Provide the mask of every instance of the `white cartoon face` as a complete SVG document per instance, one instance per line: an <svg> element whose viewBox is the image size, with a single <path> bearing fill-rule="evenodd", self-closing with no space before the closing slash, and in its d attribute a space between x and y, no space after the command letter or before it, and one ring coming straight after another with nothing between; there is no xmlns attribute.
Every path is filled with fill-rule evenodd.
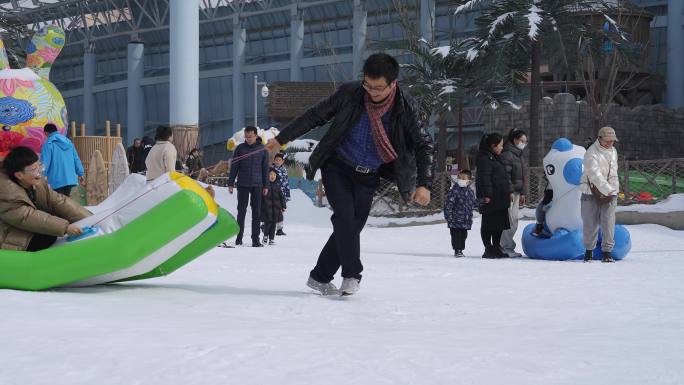
<svg viewBox="0 0 684 385"><path fill-rule="evenodd" d="M553 198L552 205L547 214L547 225L552 232L559 228L564 228L568 230L574 230L581 229L582 223L580 212L580 194L579 187L583 171L583 160L585 149L579 146L573 145L568 139L562 138L555 141L550 151L543 160L545 174L553 191Z"/></svg>

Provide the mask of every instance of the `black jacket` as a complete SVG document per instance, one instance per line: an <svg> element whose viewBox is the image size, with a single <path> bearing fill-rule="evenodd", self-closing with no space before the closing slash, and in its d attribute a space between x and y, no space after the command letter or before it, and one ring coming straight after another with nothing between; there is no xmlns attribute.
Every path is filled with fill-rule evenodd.
<svg viewBox="0 0 684 385"><path fill-rule="evenodd" d="M231 162L228 184L228 186L234 187L237 176L237 187L267 187L269 182L268 180L269 164L269 155L267 151L259 151L264 149L264 145L257 143L250 145L245 142L237 146L233 154L233 159L239 159Z"/></svg>
<svg viewBox="0 0 684 385"><path fill-rule="evenodd" d="M501 159L504 163L511 182L512 184L513 192L525 194L526 188L525 169L526 169L523 155L523 151L518 148L512 143L507 141L504 146L504 148L500 156Z"/></svg>
<svg viewBox="0 0 684 385"><path fill-rule="evenodd" d="M391 129L389 133L391 143L398 156L395 161L381 166L379 172L382 177L396 182L402 197L407 198L416 186L432 188L433 168L433 142L426 130L412 99L398 88L394 106L391 112ZM364 90L359 80L342 85L330 96L309 109L286 126L276 138L280 144L284 144L305 134L314 128L331 121L331 125L309 158L309 165L306 178L312 180L317 170L323 166L335 152L337 148L359 120L364 110Z"/></svg>
<svg viewBox="0 0 684 385"><path fill-rule="evenodd" d="M477 197L481 199L488 197L492 200L487 204L481 203L480 208L480 212L490 212L500 210L506 210L510 205L510 194L512 191L510 180L504 164L499 157L494 154L487 148L486 143L482 143L478 155L476 163L476 187Z"/></svg>
<svg viewBox="0 0 684 385"><path fill-rule="evenodd" d="M278 179L274 182L269 182L267 195L262 195L261 210L261 215L260 220L263 222L279 222L283 221L283 215L282 210L286 208L286 200L282 193Z"/></svg>

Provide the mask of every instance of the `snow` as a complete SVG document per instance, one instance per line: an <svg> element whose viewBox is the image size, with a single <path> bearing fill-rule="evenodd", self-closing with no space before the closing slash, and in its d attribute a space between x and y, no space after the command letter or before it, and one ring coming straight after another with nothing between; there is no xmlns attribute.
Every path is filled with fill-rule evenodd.
<svg viewBox="0 0 684 385"><path fill-rule="evenodd" d="M367 227L361 235L364 275L360 291L356 296L327 298L311 294L303 284L330 232L330 209L313 207L302 192L295 190L285 216L285 237L276 237L276 247L215 249L171 275L151 280L79 289L63 289L44 292L1 291L2 345L0 352L0 384L102 385L267 384L517 384L684 384L683 346L684 240L682 233L655 225L628 226L634 246L627 259L614 264L538 261L525 259L485 260L477 257L484 251L479 239L479 217L466 241L466 258L453 259L445 224L398 227ZM236 197L217 187L217 201L234 212Z"/></svg>
<svg viewBox="0 0 684 385"><path fill-rule="evenodd" d="M508 12L501 15L491 23L489 33L490 36L494 34L499 25L506 21L506 19L511 18L518 12Z"/></svg>
<svg viewBox="0 0 684 385"><path fill-rule="evenodd" d="M475 48L471 48L467 50L466 59L471 62L475 60L479 55L479 50Z"/></svg>
<svg viewBox="0 0 684 385"><path fill-rule="evenodd" d="M531 12L526 15L530 27L529 36L532 41L536 40L538 35L539 25L543 19L539 13L544 12L534 4L532 4L529 10Z"/></svg>
<svg viewBox="0 0 684 385"><path fill-rule="evenodd" d="M511 101L504 101L504 103L505 103L512 107L512 108L516 110L520 110L522 107Z"/></svg>
<svg viewBox="0 0 684 385"><path fill-rule="evenodd" d="M448 56L450 52L451 48L451 46L447 45L448 46L443 46L437 47L432 50L433 55L439 55L444 58Z"/></svg>

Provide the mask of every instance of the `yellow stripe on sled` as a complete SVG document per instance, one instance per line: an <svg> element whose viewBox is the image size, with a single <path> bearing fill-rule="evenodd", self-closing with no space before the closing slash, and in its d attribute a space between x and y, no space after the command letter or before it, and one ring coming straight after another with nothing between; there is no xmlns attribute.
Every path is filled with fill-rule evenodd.
<svg viewBox="0 0 684 385"><path fill-rule="evenodd" d="M181 173L175 172L170 172L169 176L171 180L175 181L178 186L183 189L192 191L193 192L200 196L205 203L209 212L213 214L214 216L218 216L218 206L215 201L208 192L193 179Z"/></svg>

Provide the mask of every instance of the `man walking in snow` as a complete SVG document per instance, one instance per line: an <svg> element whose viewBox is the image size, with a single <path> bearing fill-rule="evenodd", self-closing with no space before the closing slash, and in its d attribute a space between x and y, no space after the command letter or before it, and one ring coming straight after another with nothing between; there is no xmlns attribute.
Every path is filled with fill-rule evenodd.
<svg viewBox="0 0 684 385"><path fill-rule="evenodd" d="M397 84L399 65L392 56L382 53L369 56L363 66L363 80L343 84L333 94L305 112L285 127L277 137L268 141L267 148L272 151L316 127L333 122L310 157L307 178L312 180L319 167L328 200L333 210L332 218L333 232L320 253L316 266L310 273L307 285L325 295L335 293L350 295L358 291L363 269L360 257L360 235L369 214L374 194L381 177L395 181L403 199L425 206L430 202L430 190L432 182L433 144L417 111L415 103ZM342 284L340 290L331 282L340 266L342 270Z"/></svg>
<svg viewBox="0 0 684 385"><path fill-rule="evenodd" d="M45 174L49 184L52 189L68 197L73 187L79 183L83 183L84 168L72 142L63 135L58 132L56 125L49 123L44 126L44 133L48 137L41 150L41 162L45 170Z"/></svg>

